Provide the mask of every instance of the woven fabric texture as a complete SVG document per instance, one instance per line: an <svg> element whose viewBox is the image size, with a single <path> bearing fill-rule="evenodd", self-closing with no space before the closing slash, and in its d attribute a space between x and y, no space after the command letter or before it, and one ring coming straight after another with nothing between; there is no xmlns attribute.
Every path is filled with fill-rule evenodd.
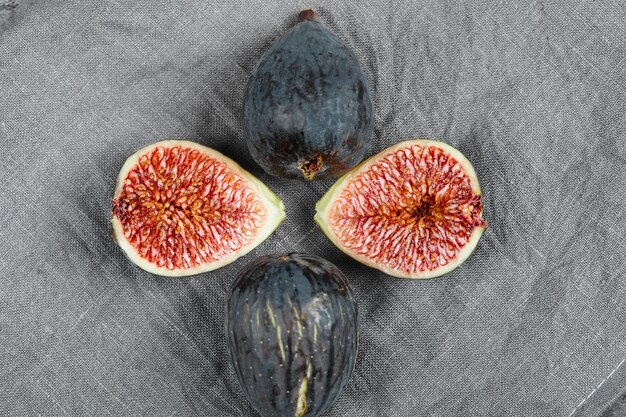
<svg viewBox="0 0 626 417"><path fill-rule="evenodd" d="M275 1L53 0L29 2L0 1L0 14L16 9L0 30L0 415L92 416L257 416L243 397L229 363L224 334L224 296L237 271L254 256L275 252L306 251L329 259L346 273L355 291L361 314L361 348L353 379L327 417L504 416L623 416L617 405L626 385L626 239L626 7L618 0L543 1L441 0L397 1ZM297 13L308 6L317 9L322 19L356 54L369 78L377 115L371 155L398 141L420 136L442 140L460 149L474 164L484 192L485 216L490 225L472 256L458 270L438 279L415 282L390 278L351 260L333 247L312 221L314 205L333 181L307 183L268 177L251 159L243 141L241 108L245 82L262 52L296 20ZM216 272L183 279L162 279L139 270L126 259L111 237L111 201L117 174L126 157L141 147L164 138L186 138L218 149L259 177L286 202L287 220L269 239L244 258Z"/></svg>

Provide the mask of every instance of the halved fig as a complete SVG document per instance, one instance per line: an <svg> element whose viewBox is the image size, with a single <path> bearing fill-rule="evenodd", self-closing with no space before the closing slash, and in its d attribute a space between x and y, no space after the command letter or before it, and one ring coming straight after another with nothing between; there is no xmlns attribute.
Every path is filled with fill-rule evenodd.
<svg viewBox="0 0 626 417"><path fill-rule="evenodd" d="M283 202L261 182L231 159L212 149L189 141L167 140L145 147L128 158L120 171L113 201L113 225L114 237L131 261L146 271L162 276L186 276L214 270L235 260L250 251L266 239L285 218Z"/></svg>
<svg viewBox="0 0 626 417"><path fill-rule="evenodd" d="M430 140L415 139L399 143L368 159L338 180L316 205L315 220L332 242L345 253L364 264L396 277L417 279L437 277L453 270L466 260L473 251L487 225L482 216L483 209L480 185L472 165L458 150L444 143Z"/></svg>

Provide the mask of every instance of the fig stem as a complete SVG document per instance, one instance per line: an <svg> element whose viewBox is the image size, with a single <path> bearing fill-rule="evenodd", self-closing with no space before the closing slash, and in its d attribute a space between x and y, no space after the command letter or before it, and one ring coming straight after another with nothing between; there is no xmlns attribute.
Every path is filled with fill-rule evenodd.
<svg viewBox="0 0 626 417"><path fill-rule="evenodd" d="M304 10L299 13L298 20L299 22L310 21L316 21L320 20L318 15L314 10L309 8Z"/></svg>

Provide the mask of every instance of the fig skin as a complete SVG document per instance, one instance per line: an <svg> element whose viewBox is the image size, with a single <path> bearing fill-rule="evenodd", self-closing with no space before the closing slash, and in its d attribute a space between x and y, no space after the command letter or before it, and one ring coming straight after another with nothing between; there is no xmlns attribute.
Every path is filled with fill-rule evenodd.
<svg viewBox="0 0 626 417"><path fill-rule="evenodd" d="M331 263L314 255L293 253L284 255L270 255L257 258L244 267L233 284L227 297L226 320L226 335L234 370L246 398L263 417L287 416L317 417L329 409L347 385L354 368L358 347L358 308L348 283L341 271Z"/></svg>
<svg viewBox="0 0 626 417"><path fill-rule="evenodd" d="M263 55L250 76L244 99L244 128L248 147L255 161L267 172L276 176L291 178L304 178L308 180L339 176L360 162L369 148L373 131L375 116L367 80L355 56L319 19L318 14L309 9L300 13L299 22L272 45Z"/></svg>

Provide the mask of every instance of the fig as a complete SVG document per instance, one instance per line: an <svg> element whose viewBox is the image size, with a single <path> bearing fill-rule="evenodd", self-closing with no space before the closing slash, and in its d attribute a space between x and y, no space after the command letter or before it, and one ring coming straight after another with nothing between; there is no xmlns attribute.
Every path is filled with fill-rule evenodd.
<svg viewBox="0 0 626 417"><path fill-rule="evenodd" d="M339 176L361 161L370 144L373 131L374 113L367 80L355 56L321 21L313 10L305 10L299 14L299 22L272 45L263 55L251 73L244 98L244 129L248 147L254 159L266 172L280 177L314 179Z"/></svg>
<svg viewBox="0 0 626 417"><path fill-rule="evenodd" d="M380 270L392 276L404 278L426 278L437 277L453 270L465 261L473 251L487 225L482 217L483 207L480 186L473 166L460 151L442 142L416 139L399 143L373 156L339 179L317 203L315 220L332 242L345 253L364 264Z"/></svg>
<svg viewBox="0 0 626 417"><path fill-rule="evenodd" d="M267 238L285 218L283 202L262 183L232 160L212 149L190 141L168 140L150 145L138 151L127 159L120 172L114 194L112 225L115 239L131 261L144 270L161 276L186 276L213 270L225 265L247 253Z"/></svg>
<svg viewBox="0 0 626 417"><path fill-rule="evenodd" d="M317 256L293 253L258 257L243 268L230 288L226 305L226 335L233 367L244 394L253 407L264 417L316 417L330 408L348 383L354 368L358 346L358 308L347 280L338 268L331 263Z"/></svg>

